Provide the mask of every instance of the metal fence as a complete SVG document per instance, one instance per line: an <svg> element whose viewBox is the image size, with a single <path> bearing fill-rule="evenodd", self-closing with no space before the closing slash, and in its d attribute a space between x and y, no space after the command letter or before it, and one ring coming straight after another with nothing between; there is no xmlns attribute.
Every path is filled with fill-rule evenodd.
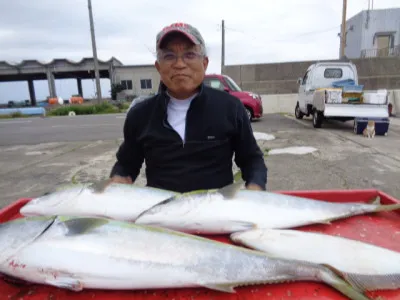
<svg viewBox="0 0 400 300"><path fill-rule="evenodd" d="M400 44L390 48L376 49L363 49L361 52L361 58L365 58L382 57L400 57Z"/></svg>

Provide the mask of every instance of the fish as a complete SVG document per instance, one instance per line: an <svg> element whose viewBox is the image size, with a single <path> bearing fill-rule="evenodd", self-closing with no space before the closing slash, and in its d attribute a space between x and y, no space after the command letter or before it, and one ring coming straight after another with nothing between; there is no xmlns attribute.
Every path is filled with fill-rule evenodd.
<svg viewBox="0 0 400 300"><path fill-rule="evenodd" d="M14 243L14 250L3 256L0 266L0 273L28 283L52 286L77 292L89 289L114 290L136 290L180 288L204 288L225 293L237 293L236 287L250 285L270 284L294 281L311 281L324 283L351 299L358 300L370 299L362 293L354 289L333 272L324 266L316 264L271 258L265 253L230 244L167 229L102 218L62 216L32 216L10 221L0 226L0 239L5 243L2 248ZM30 231L31 237L27 243L24 239L27 235L25 229ZM16 240L7 240L12 235Z"/></svg>
<svg viewBox="0 0 400 300"><path fill-rule="evenodd" d="M105 217L117 220L128 221L133 222L140 213L160 202L173 196L178 194L177 192L149 187L143 187L131 184L116 183L106 184L103 180L91 183L83 183L63 186L42 196L32 199L20 209L21 216L49 216L54 215L96 217Z"/></svg>
<svg viewBox="0 0 400 300"><path fill-rule="evenodd" d="M381 205L378 198L374 203L335 203L264 191L242 189L242 182L239 181L218 189L208 190L201 190L175 195L153 206L138 216L135 222L139 224L164 227L188 233L203 234L225 234L257 228L272 228L279 229L292 228L312 224L330 224L334 220L367 213L400 209L400 204L386 205Z"/></svg>
<svg viewBox="0 0 400 300"><path fill-rule="evenodd" d="M246 231L234 233L230 235L230 239L235 243L255 250L262 251L273 257L309 262L326 265L330 267L356 289L364 291L387 290L393 290L400 289L400 252L389 249L383 247L349 238L314 232L306 232L298 230L284 229L255 229Z"/></svg>

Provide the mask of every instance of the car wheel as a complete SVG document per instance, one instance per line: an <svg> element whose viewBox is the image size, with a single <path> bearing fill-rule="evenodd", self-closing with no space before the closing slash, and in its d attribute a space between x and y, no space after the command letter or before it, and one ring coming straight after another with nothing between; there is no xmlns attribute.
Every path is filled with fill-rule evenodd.
<svg viewBox="0 0 400 300"><path fill-rule="evenodd" d="M245 110L246 108L246 112L248 117L251 122L252 118L252 111L248 108L246 106Z"/></svg>
<svg viewBox="0 0 400 300"><path fill-rule="evenodd" d="M305 116L304 115L300 110L298 101L295 108L295 116L297 119L301 119Z"/></svg>

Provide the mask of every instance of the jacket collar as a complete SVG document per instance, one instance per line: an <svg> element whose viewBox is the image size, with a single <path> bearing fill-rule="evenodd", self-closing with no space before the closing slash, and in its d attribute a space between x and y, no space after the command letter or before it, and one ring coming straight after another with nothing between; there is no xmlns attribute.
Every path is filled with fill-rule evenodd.
<svg viewBox="0 0 400 300"><path fill-rule="evenodd" d="M164 109L166 109L170 100L170 97L167 92L167 87L164 83L160 81L159 91L158 92L160 96L161 94L161 98ZM198 95L192 100L194 101L197 99L202 99L205 97L204 88L204 84L203 82L199 85L198 89L199 89Z"/></svg>

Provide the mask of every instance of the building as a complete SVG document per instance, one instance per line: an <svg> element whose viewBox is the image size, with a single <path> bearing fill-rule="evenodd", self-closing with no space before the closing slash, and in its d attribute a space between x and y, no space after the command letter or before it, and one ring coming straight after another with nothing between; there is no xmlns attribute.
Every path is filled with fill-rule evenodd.
<svg viewBox="0 0 400 300"><path fill-rule="evenodd" d="M133 96L155 94L158 90L160 79L159 73L153 63L152 65L129 65L115 66L110 79L112 84L121 84L124 90L123 93L126 96Z"/></svg>
<svg viewBox="0 0 400 300"><path fill-rule="evenodd" d="M400 8L391 8L389 9L363 10L351 18L346 21L346 39L345 56L350 59L376 57L400 56Z"/></svg>

